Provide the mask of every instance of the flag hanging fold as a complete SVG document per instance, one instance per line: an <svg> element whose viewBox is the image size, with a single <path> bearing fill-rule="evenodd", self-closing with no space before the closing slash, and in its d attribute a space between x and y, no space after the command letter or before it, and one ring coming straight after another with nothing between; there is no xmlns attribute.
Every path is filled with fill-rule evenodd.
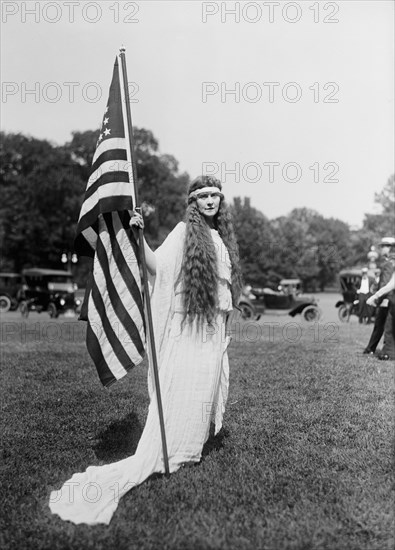
<svg viewBox="0 0 395 550"><path fill-rule="evenodd" d="M97 369L101 382L106 386L121 378L134 366L141 362L145 353L145 324L137 244L129 228L130 212L135 205L133 174L125 110L124 91L122 87L122 66L116 58L109 97L94 155L90 174L80 214L74 248L78 254L93 257L93 267L87 287L80 318L88 321L86 342L88 350Z"/></svg>

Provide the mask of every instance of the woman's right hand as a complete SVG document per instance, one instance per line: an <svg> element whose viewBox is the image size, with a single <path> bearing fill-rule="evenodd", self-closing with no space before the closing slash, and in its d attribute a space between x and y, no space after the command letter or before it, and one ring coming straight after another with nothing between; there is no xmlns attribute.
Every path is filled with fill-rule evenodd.
<svg viewBox="0 0 395 550"><path fill-rule="evenodd" d="M148 270L150 274L154 276L156 273L156 260L155 256L153 252L147 243L143 235L142 234L142 239L145 252L145 256L146 264ZM136 233L140 228L144 230L144 221L142 216L140 212L135 209L132 213L129 225L136 237L140 237L140 235L136 235ZM138 239L140 245L141 243L140 239Z"/></svg>
<svg viewBox="0 0 395 550"><path fill-rule="evenodd" d="M134 209L129 223L130 228L136 230L139 228L144 229L144 221L142 216L140 212L135 211Z"/></svg>

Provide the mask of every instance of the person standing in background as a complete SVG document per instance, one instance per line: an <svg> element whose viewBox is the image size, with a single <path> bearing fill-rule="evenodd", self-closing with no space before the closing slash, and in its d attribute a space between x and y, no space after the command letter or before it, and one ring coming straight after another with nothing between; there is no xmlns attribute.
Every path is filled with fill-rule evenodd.
<svg viewBox="0 0 395 550"><path fill-rule="evenodd" d="M375 306L378 300L384 296L387 296L389 300L389 308L384 331L384 345L378 357L381 360L391 360L395 359L395 252L391 258L393 262L394 271L390 281L367 300L368 305Z"/></svg>
<svg viewBox="0 0 395 550"><path fill-rule="evenodd" d="M368 274L368 268L362 268L362 276L360 286L358 290L357 290L359 306L358 307L358 311L359 323L363 323L366 318L366 324L370 324L371 320L372 312L372 308L366 304L367 299L370 297L371 293L370 289L374 281Z"/></svg>
<svg viewBox="0 0 395 550"><path fill-rule="evenodd" d="M373 355L375 352L380 340L383 335L388 312L388 298L381 298L378 304L373 330L368 344L363 352L363 354ZM380 267L381 271L378 286L378 291L387 284L391 278L393 271L393 265L389 258L390 251L395 251L395 237L383 237L380 243L381 262Z"/></svg>

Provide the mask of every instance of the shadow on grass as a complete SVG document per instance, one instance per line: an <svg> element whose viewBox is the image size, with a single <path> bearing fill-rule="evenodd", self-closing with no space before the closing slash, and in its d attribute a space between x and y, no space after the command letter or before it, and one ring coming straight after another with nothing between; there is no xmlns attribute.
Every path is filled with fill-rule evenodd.
<svg viewBox="0 0 395 550"><path fill-rule="evenodd" d="M130 413L124 418L111 424L104 430L100 432L92 438L92 447L97 458L106 462L114 462L130 456L134 454L142 433L142 427L136 414Z"/></svg>
<svg viewBox="0 0 395 550"><path fill-rule="evenodd" d="M92 443L92 448L95 453L96 457L104 463L109 463L124 459L134 454L142 433L142 427L136 414L132 413L124 418L109 425L106 429L91 437ZM229 434L223 427L215 437L214 432L214 425L212 424L210 428L210 432L209 437L202 450L202 457L200 462L187 464L190 468L200 464L213 452L219 451L224 446L224 441ZM154 482L165 477L163 473L155 473L148 477L148 482Z"/></svg>
<svg viewBox="0 0 395 550"><path fill-rule="evenodd" d="M191 468L201 465L205 458L213 452L220 450L224 445L223 441L229 434L228 430L222 428L216 437L214 434L214 425L212 424L210 428L210 433L209 437L207 441L204 445L202 451L202 457L199 462L195 462L185 463L184 466ZM160 473L153 473L149 478L150 481L154 481L160 479L164 477L164 474Z"/></svg>
<svg viewBox="0 0 395 550"><path fill-rule="evenodd" d="M212 424L210 428L210 433L209 437L207 441L203 447L202 454L202 461L211 453L214 451L219 451L224 445L224 440L228 437L229 433L226 428L221 428L220 432L215 436L214 433L214 425Z"/></svg>
<svg viewBox="0 0 395 550"><path fill-rule="evenodd" d="M136 414L131 413L119 421L113 422L104 430L96 434L91 436L92 444L92 448L97 458L102 461L109 462L114 462L133 455L135 452L142 433L142 427ZM210 428L210 434L208 439L204 445L202 451L202 462L211 452L220 450L224 446L224 441L229 435L228 430L222 428L216 436L214 434L214 425L212 424Z"/></svg>

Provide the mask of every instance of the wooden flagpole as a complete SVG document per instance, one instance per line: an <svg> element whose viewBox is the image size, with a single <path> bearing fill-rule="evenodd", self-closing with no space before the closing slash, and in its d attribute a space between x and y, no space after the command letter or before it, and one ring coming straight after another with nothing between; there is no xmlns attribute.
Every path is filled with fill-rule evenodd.
<svg viewBox="0 0 395 550"><path fill-rule="evenodd" d="M139 227L139 249L141 262L145 300L147 315L148 326L150 346L156 393L160 425L164 463L166 476L170 474L166 440L162 403L160 389L160 385L156 352L153 328L152 313L149 292L147 270L144 243L143 229ZM135 162L135 158L131 112L128 90L128 86L125 51L123 46L120 50L120 57L122 65L123 81L129 138L132 169L135 197L136 203L135 208L139 204L137 184L137 171Z"/></svg>

